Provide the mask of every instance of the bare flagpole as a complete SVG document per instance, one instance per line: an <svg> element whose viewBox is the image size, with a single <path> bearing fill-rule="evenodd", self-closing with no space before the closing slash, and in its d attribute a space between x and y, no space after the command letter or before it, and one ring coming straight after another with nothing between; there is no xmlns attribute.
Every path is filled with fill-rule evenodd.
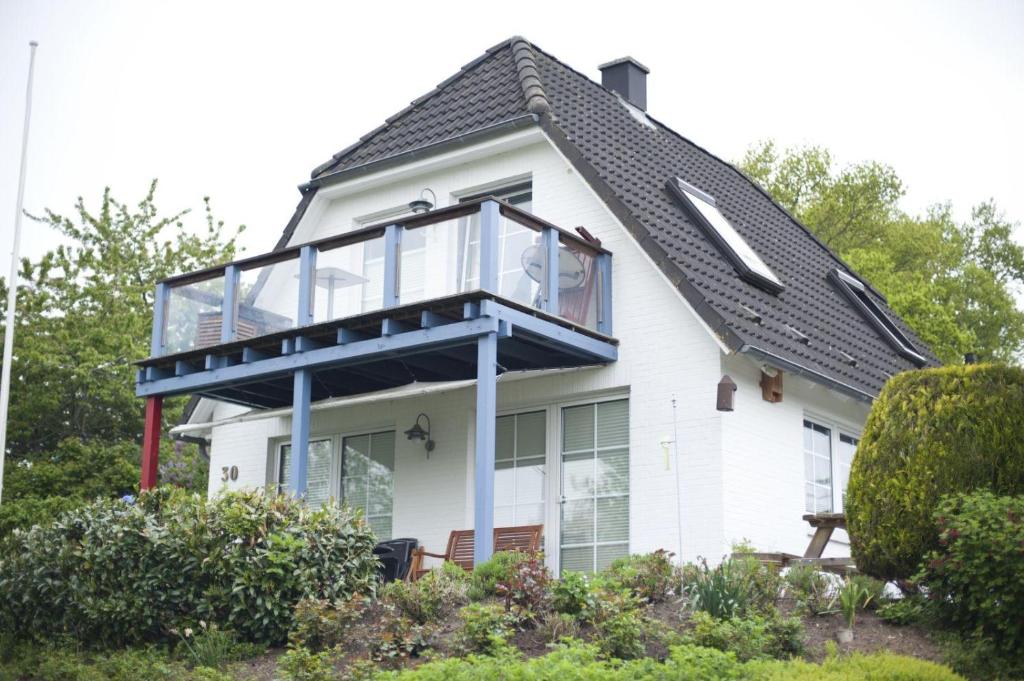
<svg viewBox="0 0 1024 681"><path fill-rule="evenodd" d="M2 500L4 464L5 460L7 427L15 325L15 313L17 294L20 253L21 224L22 220L30 121L35 53L39 43L30 41L30 59L26 95L20 170L17 194L10 276L8 280L8 294L4 340L2 372L0 379L0 500Z"/></svg>

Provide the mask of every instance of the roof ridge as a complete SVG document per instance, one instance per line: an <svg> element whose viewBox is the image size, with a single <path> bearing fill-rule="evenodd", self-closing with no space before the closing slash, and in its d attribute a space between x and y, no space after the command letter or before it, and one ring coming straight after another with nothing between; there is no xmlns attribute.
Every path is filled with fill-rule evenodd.
<svg viewBox="0 0 1024 681"><path fill-rule="evenodd" d="M521 36L514 36L507 42L512 50L513 56L527 106L527 110L532 113L540 115L551 111L550 103L542 83L531 43Z"/></svg>
<svg viewBox="0 0 1024 681"><path fill-rule="evenodd" d="M310 175L314 179L335 167L353 152L375 136L392 125L396 121L410 113L422 104L439 94L446 87L477 67L492 55L504 48L509 48L517 37L502 41L491 47L469 62L465 64L456 72L436 85L432 90L412 100L408 106L386 119L383 123L361 137L354 143L332 155L331 159L315 168ZM538 76L537 81L537 88L541 87ZM529 58L532 60L532 51ZM517 62L517 70L520 70ZM524 76L520 75L521 81ZM521 38L517 39L526 42ZM548 102L545 96L544 101Z"/></svg>

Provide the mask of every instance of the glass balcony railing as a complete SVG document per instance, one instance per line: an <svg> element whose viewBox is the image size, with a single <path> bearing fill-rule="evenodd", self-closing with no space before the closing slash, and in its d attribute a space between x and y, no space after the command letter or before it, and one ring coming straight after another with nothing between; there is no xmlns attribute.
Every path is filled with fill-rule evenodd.
<svg viewBox="0 0 1024 681"><path fill-rule="evenodd" d="M526 307L535 308L583 328L611 335L611 253L596 245L496 199L482 199L409 218L398 224L379 225L159 282L154 317L152 356L170 355L391 308L482 290Z"/></svg>

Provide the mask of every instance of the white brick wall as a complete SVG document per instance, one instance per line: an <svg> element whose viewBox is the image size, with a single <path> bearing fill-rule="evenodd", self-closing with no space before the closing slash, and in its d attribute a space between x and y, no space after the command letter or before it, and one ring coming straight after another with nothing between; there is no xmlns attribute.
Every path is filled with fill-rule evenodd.
<svg viewBox="0 0 1024 681"><path fill-rule="evenodd" d="M454 201L453 194L509 178L531 177L533 185L533 213L563 227L585 226L613 252L614 334L621 340L619 361L607 367L525 380L498 382L499 411L545 406L601 395L628 394L630 401L631 487L631 551L640 552L661 548L680 551L674 445L668 444L669 462L661 443L678 431L678 453L681 458L682 556L690 561L700 555L714 560L729 550L730 541L746 536L760 545L791 549L801 542L802 484L803 475L801 447L802 400L809 397L817 404L832 405L822 388L816 394L787 382L786 402L773 406L761 401L754 365L745 360L724 359L719 345L672 287L575 172L543 138L531 137L525 146L393 181L359 180L367 189L352 194L338 188L336 200L312 208L297 232L295 243L349 230L358 217L406 203L428 185L443 205ZM472 526L473 389L313 413L312 434L365 432L393 426L396 430L394 536L415 536L434 549L442 549L449 530ZM288 437L290 418L217 426L212 433L211 494L220 488L221 466L239 465L240 476L231 486L259 486L268 482L268 439ZM400 436L421 411L429 413L437 446L428 462L421 443L410 443ZM735 413L722 415L715 410L716 384L726 368L740 385ZM549 436L550 500L557 500L557 433ZM549 530L557 523L558 505L550 502ZM226 404L215 409L216 419L237 411ZM549 531L549 556L557 545L557 533ZM851 418L863 420L861 412L850 412Z"/></svg>

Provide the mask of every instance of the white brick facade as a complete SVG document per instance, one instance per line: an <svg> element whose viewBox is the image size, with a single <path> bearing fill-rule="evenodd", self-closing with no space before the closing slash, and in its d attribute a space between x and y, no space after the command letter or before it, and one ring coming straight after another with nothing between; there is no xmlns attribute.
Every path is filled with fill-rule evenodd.
<svg viewBox="0 0 1024 681"><path fill-rule="evenodd" d="M349 230L363 217L401 206L430 186L444 206L463 194L515 179L532 181L533 213L568 230L582 224L613 252L614 335L620 340L619 361L606 367L498 383L498 413L537 408L548 408L547 554L557 562L559 405L601 397L627 396L630 404L630 550L637 553L663 548L679 552L679 505L681 499L682 557L716 559L728 551L732 542L746 538L759 548L803 553L808 535L803 513L802 419L807 409L858 428L866 416L866 406L786 374L784 402L772 405L761 399L758 367L746 357L725 356L722 346L574 170L536 130L489 143L331 188L332 200L316 200L294 235L293 244ZM363 433L393 428L398 433L394 477L394 536L415 536L433 550L443 549L449 530L471 527L473 514L473 387L446 392L313 412L311 435ZM211 495L223 487L257 487L273 482L273 445L289 436L290 418L273 418L212 426ZM421 411L429 414L437 447L428 459L422 445L400 436ZM715 411L716 384L725 372L739 384L734 413ZM237 407L217 405L214 421L240 413ZM238 466L238 480L222 483L222 467ZM681 461L681 489L676 488L676 449Z"/></svg>

